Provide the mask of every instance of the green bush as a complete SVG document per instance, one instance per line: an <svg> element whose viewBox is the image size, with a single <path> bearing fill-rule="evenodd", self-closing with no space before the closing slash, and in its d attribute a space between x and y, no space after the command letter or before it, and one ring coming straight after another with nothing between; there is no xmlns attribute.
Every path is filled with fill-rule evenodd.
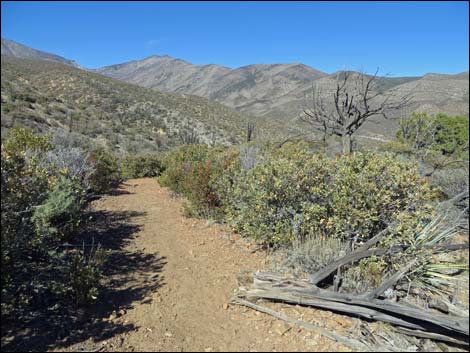
<svg viewBox="0 0 470 353"><path fill-rule="evenodd" d="M99 273L95 262L88 261L84 272L77 271L75 252L61 245L74 235L83 214L85 189L79 179L59 163L53 163L43 156L61 150L52 145L50 136L35 135L30 129L11 129L1 143L1 250L2 317L13 317L17 320L25 320L37 314L37 310L45 309L41 305L46 299L55 303L66 302L71 299L78 303L96 296ZM64 155L60 159L66 161Z"/></svg>
<svg viewBox="0 0 470 353"><path fill-rule="evenodd" d="M84 251L78 251L71 254L68 269L68 282L70 295L74 299L76 304L81 305L87 304L97 299L99 282L102 274L100 267L103 260L104 252L98 248L97 250L93 250L87 257Z"/></svg>
<svg viewBox="0 0 470 353"><path fill-rule="evenodd" d="M420 177L414 166L390 154L382 154L370 152L359 152L330 160L321 154L310 154L305 146L299 145L287 147L273 153L271 158L249 170L234 165L218 187L227 219L232 222L237 230L260 241L272 244L290 243L295 240L305 240L313 235L332 236L351 242L365 241L381 230L394 220L400 220L400 225L392 231L388 240L393 242L396 237L401 242L410 239L417 226L430 214L429 203L436 195L432 190ZM405 211L408 207L413 210Z"/></svg>
<svg viewBox="0 0 470 353"><path fill-rule="evenodd" d="M211 148L205 145L185 145L175 150L166 156L163 162L164 171L159 178L160 185L169 187L176 192L186 196L189 202L185 210L188 215L199 216L208 215L218 217L218 209L221 205L217 189L217 182L222 176L224 172L233 160L233 154L231 150L226 151L220 148Z"/></svg>
<svg viewBox="0 0 470 353"><path fill-rule="evenodd" d="M183 195L187 195L191 193L191 190L186 189L185 184L188 172L192 170L197 164L207 160L209 149L206 145L186 145L174 150L167 155L163 160L164 171L158 179L162 186L170 187L174 191Z"/></svg>
<svg viewBox="0 0 470 353"><path fill-rule="evenodd" d="M134 178L155 177L160 175L162 170L162 164L160 159L157 155L148 154L146 155L128 155L123 158L120 162L122 174L122 178Z"/></svg>
<svg viewBox="0 0 470 353"><path fill-rule="evenodd" d="M48 192L47 198L44 203L35 208L31 219L35 225L36 233L39 237L56 237L61 240L72 237L80 222L80 212L83 206L84 200L84 191L78 182L68 179L61 175L50 192Z"/></svg>
<svg viewBox="0 0 470 353"><path fill-rule="evenodd" d="M429 149L440 152L445 155L452 155L461 157L466 155L468 160L469 121L468 117L460 116L449 116L445 114L438 114L434 116L429 116L425 113L414 113L408 118L401 119L399 123L400 128L396 135L398 140L407 144L416 150L425 149Z"/></svg>
<svg viewBox="0 0 470 353"><path fill-rule="evenodd" d="M95 169L95 173L90 177L90 186L94 193L101 194L109 191L113 187L121 181L121 172L117 158L113 153L101 147L93 150L90 155L90 160Z"/></svg>

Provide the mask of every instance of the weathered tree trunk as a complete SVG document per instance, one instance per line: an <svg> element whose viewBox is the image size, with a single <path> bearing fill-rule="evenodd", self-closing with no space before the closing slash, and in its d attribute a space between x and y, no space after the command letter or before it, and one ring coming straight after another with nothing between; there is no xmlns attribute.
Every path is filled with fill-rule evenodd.
<svg viewBox="0 0 470 353"><path fill-rule="evenodd" d="M350 135L346 133L342 135L342 146L343 154L348 154L352 152L352 142L351 135Z"/></svg>

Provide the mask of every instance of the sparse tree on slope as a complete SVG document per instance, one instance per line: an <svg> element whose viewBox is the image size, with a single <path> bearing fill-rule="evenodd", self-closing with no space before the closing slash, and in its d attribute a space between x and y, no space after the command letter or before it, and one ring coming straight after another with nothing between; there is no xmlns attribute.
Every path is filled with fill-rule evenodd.
<svg viewBox="0 0 470 353"><path fill-rule="evenodd" d="M323 140L326 141L327 136L335 135L341 137L342 141L342 149L343 153L350 153L352 150L352 138L355 132L370 118L376 116L382 116L388 119L388 114L401 109L408 105L410 99L409 95L398 97L393 90L383 92L377 88L377 70L375 74L371 76L362 73L352 73L347 71L339 72L336 78L336 87L333 94L333 101L325 99L318 87L314 89L311 101L311 108L304 110L300 117L300 120L310 125L313 130L323 134Z"/></svg>

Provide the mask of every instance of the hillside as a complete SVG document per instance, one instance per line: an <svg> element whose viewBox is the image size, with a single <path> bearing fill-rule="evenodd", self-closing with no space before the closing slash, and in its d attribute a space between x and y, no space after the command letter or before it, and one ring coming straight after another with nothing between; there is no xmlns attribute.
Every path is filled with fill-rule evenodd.
<svg viewBox="0 0 470 353"><path fill-rule="evenodd" d="M116 149L130 152L149 151L167 148L179 143L184 135L196 134L201 142L230 144L242 139L247 118L231 109L197 96L164 93L126 83L76 68L48 61L22 59L2 56L1 89L1 98L2 104L1 119L2 133L13 125L28 126L42 132L60 128L68 129Z"/></svg>
<svg viewBox="0 0 470 353"><path fill-rule="evenodd" d="M188 120L178 118L169 124L174 126L169 128L166 137L172 142L180 130L176 125L185 126L190 136L191 129L187 126L194 117L198 122L211 121L210 125L240 137L247 119L256 119L258 137L272 137L283 138L290 133L297 134L305 129L298 121L298 117L302 110L311 104L308 99L311 95L313 86L321 87L321 93L327 101L331 99L335 88L337 73L327 74L300 63L286 64L255 64L233 69L213 64L205 65L195 65L189 62L166 55L162 56L154 55L148 58L105 67L89 71L89 75L93 72L146 88L153 88L161 92L155 93L159 100L173 102L167 111L183 111ZM469 84L468 71L456 75L428 74L421 77L377 77L377 89L387 94L398 96L409 94L413 97L410 105L406 108L393 113L394 117L404 116L413 111L420 111L433 114L441 112L453 115L469 115ZM55 61L71 66L80 67L74 62L56 55L32 49L18 43L2 39L2 55ZM397 127L396 121L377 118L361 126L361 136L385 139L395 135ZM155 95L136 87L119 84L115 79L110 81L101 76L88 76L81 71L80 78L93 77L104 85L111 85L127 91L133 90L137 96ZM227 142L234 139L221 132L204 132L205 128L197 127L203 141L210 143L215 135L224 136L216 139ZM140 112L141 108L128 109L129 104L117 104L109 103L122 114L135 115L135 109ZM59 86L49 87L50 81L33 82L33 86L41 92L43 83L50 92L59 92ZM189 108L188 101L195 101L197 106L211 105L211 110ZM113 110L100 104L99 99L92 102L98 110L105 109L110 115ZM159 115L158 111L146 104L144 109L144 114ZM106 140L114 139L113 145L121 145L113 132L108 132ZM106 88L110 96L120 96L115 90ZM233 108L240 113L252 116L245 118L225 107ZM81 89L88 91L89 79ZM166 95L160 91L179 94L177 95ZM12 114L6 114L4 118L9 119ZM161 131L158 123L155 129ZM178 117L179 113L169 114ZM149 135L146 130L142 135ZM214 103L222 103L224 107ZM96 90L95 84L91 90ZM37 116L28 111L31 116ZM160 133L158 140L163 137ZM40 119L45 117L39 114Z"/></svg>
<svg viewBox="0 0 470 353"><path fill-rule="evenodd" d="M27 59L32 59L45 60L59 63L68 65L79 68L83 68L72 60L50 53L31 48L11 40L1 38L1 55Z"/></svg>
<svg viewBox="0 0 470 353"><path fill-rule="evenodd" d="M213 65L194 65L185 61L167 56L153 56L142 60L104 67L96 71L108 76L143 86L154 88L169 92L189 93L199 95L224 104L237 110L251 115L277 119L285 122L294 120L309 101L305 99L311 94L312 86L317 84L322 87L323 94L327 95L334 91L337 73L327 74L302 64L251 65L234 69ZM444 112L450 114L458 114L469 115L468 72L455 75L428 74L422 77L378 77L378 89L386 93L406 94L412 92L413 96L412 103L407 111L400 111L395 115L399 116L415 110L431 113ZM385 130L377 130L381 133L388 134L394 123L390 122Z"/></svg>
<svg viewBox="0 0 470 353"><path fill-rule="evenodd" d="M312 83L316 79L326 76L326 74L302 64L265 64L249 65L235 69L214 65L195 65L185 61L167 56L152 56L143 60L104 67L95 71L111 77L133 83L170 92L188 93L202 96L229 106L243 112L253 115L262 115L275 106L299 98L298 94Z"/></svg>

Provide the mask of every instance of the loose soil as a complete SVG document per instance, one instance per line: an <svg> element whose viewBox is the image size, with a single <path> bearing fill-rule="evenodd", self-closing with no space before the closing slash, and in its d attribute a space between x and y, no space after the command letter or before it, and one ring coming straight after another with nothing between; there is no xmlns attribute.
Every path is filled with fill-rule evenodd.
<svg viewBox="0 0 470 353"><path fill-rule="evenodd" d="M163 188L153 179L134 179L124 183L110 195L94 201L93 207L96 211L95 218L120 221L119 225L103 227L94 237L112 250L106 274L105 292L91 319L86 312L81 314L84 323L80 335L65 337L60 345L50 346L49 350L88 351L329 351L351 351L347 348L317 333L307 331L244 307L227 304L237 285L237 275L242 271L264 269L269 265L266 254L230 231L227 227L204 220L198 220L184 217L181 210L184 200L174 195L167 189ZM263 304L286 314L323 327L333 328L340 333L357 321L325 311L308 309L280 304Z"/></svg>

